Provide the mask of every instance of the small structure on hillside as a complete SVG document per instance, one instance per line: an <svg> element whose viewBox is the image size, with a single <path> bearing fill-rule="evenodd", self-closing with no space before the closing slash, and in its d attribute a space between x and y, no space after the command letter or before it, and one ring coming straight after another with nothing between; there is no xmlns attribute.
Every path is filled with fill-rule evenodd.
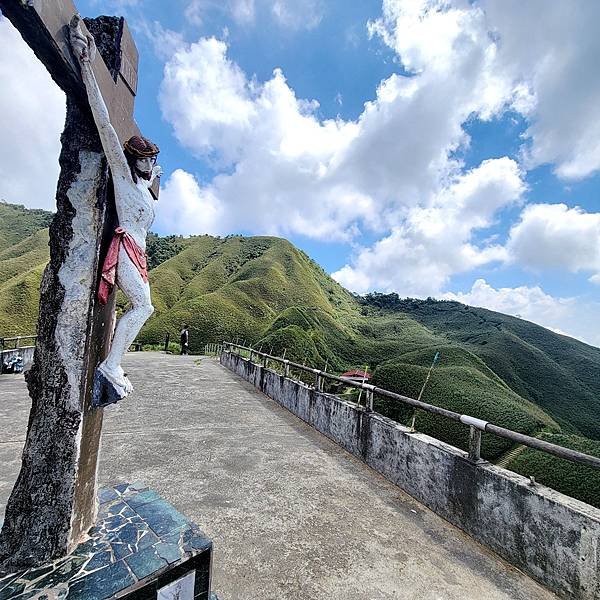
<svg viewBox="0 0 600 600"><path fill-rule="evenodd" d="M371 378L371 374L365 371L359 370L350 370L340 375L340 377L351 380L352 381L358 383L368 382Z"/></svg>

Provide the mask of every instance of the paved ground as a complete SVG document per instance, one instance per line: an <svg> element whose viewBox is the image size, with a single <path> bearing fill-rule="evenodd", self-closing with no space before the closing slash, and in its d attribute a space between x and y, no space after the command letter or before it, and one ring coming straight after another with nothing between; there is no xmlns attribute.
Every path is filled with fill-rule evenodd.
<svg viewBox="0 0 600 600"><path fill-rule="evenodd" d="M421 505L352 456L209 358L195 365L195 357L166 356L158 353L128 354L125 367L138 390L123 403L106 410L100 473L101 484L143 479L202 527L215 543L213 586L223 600L304 600L319 598L330 600L493 600L500 599L549 600L554 596ZM29 405L22 376L0 376L0 508L2 512L18 471Z"/></svg>

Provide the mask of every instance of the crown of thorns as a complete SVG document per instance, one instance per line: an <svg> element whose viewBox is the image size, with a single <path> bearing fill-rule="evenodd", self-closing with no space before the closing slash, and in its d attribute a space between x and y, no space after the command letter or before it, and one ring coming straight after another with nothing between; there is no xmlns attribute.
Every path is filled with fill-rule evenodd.
<svg viewBox="0 0 600 600"><path fill-rule="evenodd" d="M124 149L132 155L137 158L155 157L159 152L159 147L149 140L140 136L133 136L124 143Z"/></svg>

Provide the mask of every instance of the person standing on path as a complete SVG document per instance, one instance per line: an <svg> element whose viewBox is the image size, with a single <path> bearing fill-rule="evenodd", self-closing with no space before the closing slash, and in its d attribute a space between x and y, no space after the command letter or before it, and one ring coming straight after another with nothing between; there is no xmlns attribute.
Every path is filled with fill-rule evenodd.
<svg viewBox="0 0 600 600"><path fill-rule="evenodd" d="M181 348L180 355L187 355L189 352L189 336L188 325L184 324L180 334L180 342Z"/></svg>

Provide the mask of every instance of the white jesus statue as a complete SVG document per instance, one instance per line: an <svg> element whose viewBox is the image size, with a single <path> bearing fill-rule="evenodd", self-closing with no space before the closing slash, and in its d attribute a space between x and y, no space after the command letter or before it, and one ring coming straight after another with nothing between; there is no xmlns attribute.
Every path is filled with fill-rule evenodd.
<svg viewBox="0 0 600 600"><path fill-rule="evenodd" d="M118 321L107 358L97 367L94 385L93 404L98 406L112 403L126 396L133 388L121 365L122 357L136 337L143 325L153 312L147 273L146 251L146 235L154 219L154 199L149 189L161 170L155 163L160 149L147 139L139 136L133 136L122 146L110 121L109 114L93 72L91 64L95 57L96 50L93 38L82 30L80 17L76 15L70 23L70 41L74 54L78 58L91 110L112 175L117 216L119 222L102 268L102 277L98 294L99 301L105 304L115 283L123 292L132 305Z"/></svg>

